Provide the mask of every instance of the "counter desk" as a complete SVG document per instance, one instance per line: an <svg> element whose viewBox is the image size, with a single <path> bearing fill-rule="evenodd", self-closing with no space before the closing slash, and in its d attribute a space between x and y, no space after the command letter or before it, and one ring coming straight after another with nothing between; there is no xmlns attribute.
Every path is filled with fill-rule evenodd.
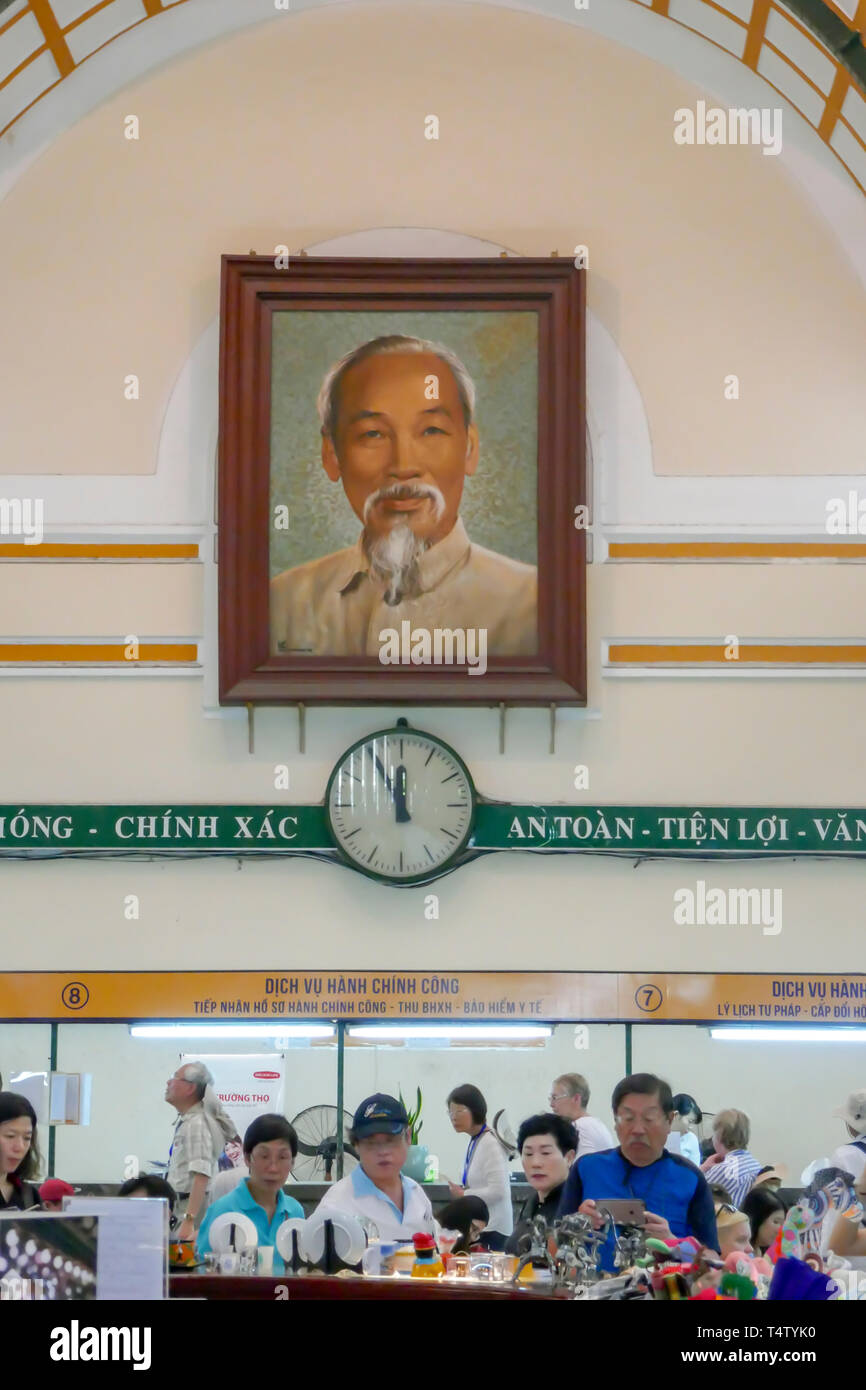
<svg viewBox="0 0 866 1390"><path fill-rule="evenodd" d="M258 1300L270 1302L384 1300L397 1301L436 1300L549 1300L558 1298L549 1288L541 1289L515 1287L510 1285L487 1285L470 1281L452 1281L394 1277L379 1278L359 1275L340 1275L306 1274L278 1277L187 1274L177 1273L169 1277L169 1297L175 1299L196 1299L242 1301ZM278 1297L284 1288L288 1291L288 1299Z"/></svg>

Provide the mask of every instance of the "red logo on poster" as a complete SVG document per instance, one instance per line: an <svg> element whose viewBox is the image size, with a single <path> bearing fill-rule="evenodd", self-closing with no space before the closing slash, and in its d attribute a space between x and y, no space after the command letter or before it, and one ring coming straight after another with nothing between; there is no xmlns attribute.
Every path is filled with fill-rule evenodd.
<svg viewBox="0 0 866 1390"><path fill-rule="evenodd" d="M258 1071L253 1074L255 1079L279 1079L280 1074L272 1071Z"/></svg>

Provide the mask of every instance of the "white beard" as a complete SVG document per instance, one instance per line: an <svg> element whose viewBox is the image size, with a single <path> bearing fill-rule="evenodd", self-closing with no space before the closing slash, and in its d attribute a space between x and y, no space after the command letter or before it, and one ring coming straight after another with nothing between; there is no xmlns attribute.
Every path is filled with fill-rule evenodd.
<svg viewBox="0 0 866 1390"><path fill-rule="evenodd" d="M389 606L395 606L407 598L416 598L420 592L419 560L430 546L429 540L415 536L407 521L401 520L393 525L387 533L370 540L365 532L363 547L370 562L370 573L373 578L385 583L385 603Z"/></svg>
<svg viewBox="0 0 866 1390"><path fill-rule="evenodd" d="M417 598L421 592L419 566L420 559L431 544L430 540L416 536L407 520L399 519L384 534L371 538L365 528L362 538L362 547L370 563L371 577L385 584L385 603L389 606L396 606L406 598ZM428 498L432 501L435 521L440 520L445 508L445 500L440 490L431 485L391 484L368 497L364 510L365 524L373 506L382 498L416 496Z"/></svg>

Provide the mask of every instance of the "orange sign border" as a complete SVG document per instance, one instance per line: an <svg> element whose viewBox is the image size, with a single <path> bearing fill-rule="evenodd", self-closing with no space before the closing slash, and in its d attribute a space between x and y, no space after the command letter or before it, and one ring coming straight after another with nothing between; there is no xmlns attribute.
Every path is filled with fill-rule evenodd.
<svg viewBox="0 0 866 1390"><path fill-rule="evenodd" d="M435 1021L733 1023L866 1024L866 974L735 974L652 972L531 972L323 970L167 972L130 971L8 972L0 974L0 1022L136 1021L177 1022L376 1020Z"/></svg>

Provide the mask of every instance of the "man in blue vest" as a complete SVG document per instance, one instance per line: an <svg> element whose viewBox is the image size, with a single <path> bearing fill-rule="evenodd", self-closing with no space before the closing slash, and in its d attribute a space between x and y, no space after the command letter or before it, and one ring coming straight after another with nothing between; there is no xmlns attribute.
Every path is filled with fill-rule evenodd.
<svg viewBox="0 0 866 1390"><path fill-rule="evenodd" d="M687 1160L665 1149L673 1112L672 1094L668 1083L651 1074L635 1074L624 1078L615 1088L612 1100L618 1147L585 1155L572 1165L558 1209L559 1217L575 1212L591 1215L595 1226L603 1224L598 1207L611 1199L640 1199L645 1203L646 1235L661 1238L692 1236L716 1251L718 1243L713 1200L706 1177ZM612 1231L600 1251L600 1265L603 1270L613 1271L615 1247Z"/></svg>

